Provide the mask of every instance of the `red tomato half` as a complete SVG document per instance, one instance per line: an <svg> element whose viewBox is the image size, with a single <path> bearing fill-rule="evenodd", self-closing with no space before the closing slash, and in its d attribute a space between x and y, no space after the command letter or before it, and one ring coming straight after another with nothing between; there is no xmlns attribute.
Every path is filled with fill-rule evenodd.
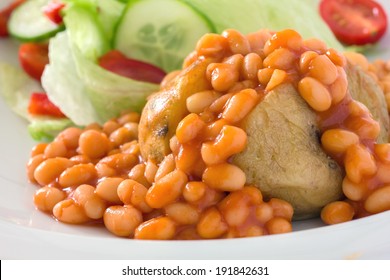
<svg viewBox="0 0 390 280"><path fill-rule="evenodd" d="M25 43L20 45L19 52L19 60L22 67L28 75L29 74L33 79L40 81L43 71L45 67L49 62L48 53L48 44L32 43Z"/></svg>
<svg viewBox="0 0 390 280"><path fill-rule="evenodd" d="M39 115L56 117L60 118L65 116L57 106L55 105L50 101L45 93L32 93L30 97L30 101L28 107L28 112L33 115Z"/></svg>
<svg viewBox="0 0 390 280"><path fill-rule="evenodd" d="M107 70L115 73L122 76L130 78L135 80L153 83L160 83L166 74L163 70L153 65L140 61L128 58L120 52L116 50L112 50L102 56L99 60L99 65Z"/></svg>
<svg viewBox="0 0 390 280"><path fill-rule="evenodd" d="M14 9L24 2L26 1L24 0L16 0L14 1L2 10L0 12L0 37L7 37L8 35L8 21L10 17L10 16Z"/></svg>
<svg viewBox="0 0 390 280"><path fill-rule="evenodd" d="M364 45L365 44L377 42L385 33L387 26L387 17L385 12L381 5L374 1L370 0L322 0L320 4L320 14L338 39L342 42L346 44Z"/></svg>
<svg viewBox="0 0 390 280"><path fill-rule="evenodd" d="M50 2L43 8L43 13L53 22L57 24L61 24L63 21L61 13L62 10L65 6L65 4L55 0Z"/></svg>

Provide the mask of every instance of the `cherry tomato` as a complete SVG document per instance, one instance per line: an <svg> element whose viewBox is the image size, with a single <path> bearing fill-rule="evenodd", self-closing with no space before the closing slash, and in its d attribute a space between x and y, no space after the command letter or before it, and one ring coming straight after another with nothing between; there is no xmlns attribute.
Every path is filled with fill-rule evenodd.
<svg viewBox="0 0 390 280"><path fill-rule="evenodd" d="M140 61L128 58L119 51L115 50L111 50L99 59L99 65L107 70L115 73L122 76L130 78L135 80L153 83L160 83L166 74L163 70L153 65Z"/></svg>
<svg viewBox="0 0 390 280"><path fill-rule="evenodd" d="M62 24L63 20L61 13L62 10L65 6L65 4L61 2L55 0L50 2L43 8L43 13L53 22L57 24Z"/></svg>
<svg viewBox="0 0 390 280"><path fill-rule="evenodd" d="M51 102L48 98L48 96L44 93L32 93L30 97L28 108L28 112L33 115L39 115L55 117L60 118L65 116L58 107Z"/></svg>
<svg viewBox="0 0 390 280"><path fill-rule="evenodd" d="M363 45L377 42L385 33L387 26L387 17L385 12L381 5L374 1L370 0L322 0L320 4L320 13L325 22L327 23L339 41L349 45Z"/></svg>
<svg viewBox="0 0 390 280"><path fill-rule="evenodd" d="M48 43L25 43L20 45L19 52L19 60L22 67L28 75L29 74L33 79L40 81L43 71L45 67L49 62L48 53Z"/></svg>
<svg viewBox="0 0 390 280"><path fill-rule="evenodd" d="M14 9L24 2L26 1L24 0L16 0L14 1L2 10L0 12L0 37L7 37L8 35L8 21Z"/></svg>

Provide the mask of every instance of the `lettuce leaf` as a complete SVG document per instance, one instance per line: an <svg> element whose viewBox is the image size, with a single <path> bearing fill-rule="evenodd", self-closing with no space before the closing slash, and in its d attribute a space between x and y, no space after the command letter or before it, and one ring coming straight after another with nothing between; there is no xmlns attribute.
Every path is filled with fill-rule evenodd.
<svg viewBox="0 0 390 280"><path fill-rule="evenodd" d="M276 31L288 28L296 30L305 38L310 38L315 37L323 40L328 46L343 51L343 46L336 38L318 13L318 1L308 0L260 0L256 1L252 0L228 1L224 0L181 0L192 6L207 16L214 25L219 33L226 29L231 28L236 29L245 34L256 31L263 28Z"/></svg>
<svg viewBox="0 0 390 280"><path fill-rule="evenodd" d="M146 101L147 96L158 90L159 85L137 81L120 76L110 72L104 69L83 55L76 44L72 44L66 31L57 34L50 42L49 49L49 54L50 64L46 67L42 77L42 84L50 99L56 105L77 125L87 125L93 122L102 123L110 118L118 116L123 110L132 110L140 113Z"/></svg>

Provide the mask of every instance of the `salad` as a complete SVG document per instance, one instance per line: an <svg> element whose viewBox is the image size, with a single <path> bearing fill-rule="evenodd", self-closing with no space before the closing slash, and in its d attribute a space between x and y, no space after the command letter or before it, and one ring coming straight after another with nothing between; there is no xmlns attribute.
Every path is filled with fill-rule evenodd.
<svg viewBox="0 0 390 280"><path fill-rule="evenodd" d="M104 1L82 0L54 1L31 0L15 2L16 7L10 15L7 32L21 42L19 56L23 71L6 64L0 64L1 91L10 107L30 122L29 131L35 140L55 140L34 146L27 169L29 180L41 186L33 199L39 209L53 214L57 220L68 223L84 223L103 221L107 229L114 234L142 239L188 239L257 236L291 231L291 219L321 215L324 223L333 224L384 211L388 208L388 187L383 186L387 179L375 174L379 168L386 169L387 145L378 141L387 143L389 123L386 104L383 94L370 79L376 78L383 90L386 84L364 58L356 54L347 54L347 59L338 52L345 49L322 20L316 17L313 4L305 1L290 1L291 9L313 15L313 25L302 24L299 18L272 13L284 1L243 2L240 10L230 1L223 7L230 17L215 13L219 8L203 1L148 0L140 1ZM258 177L252 169L262 162L249 158L254 153L244 151L258 146L249 138L262 139L251 126L267 106L273 107L270 96L289 96L290 103L296 96L294 86L300 93L297 109L307 122L316 111L321 121L319 126L313 122L311 135L322 134L321 145L313 149L311 158L303 157L303 162L323 164L330 177L322 178L323 173L311 174L307 179L313 184L312 174L327 185L302 192L293 188L281 194L271 183L271 191L267 190L267 170ZM350 44L374 43L384 34L385 26L382 21L377 26L375 38L357 41L343 41ZM372 99L367 101L357 88L352 89L355 77L361 77L364 90L373 90ZM347 106L345 114L358 116L356 120L342 120L332 125L332 116ZM289 169L291 161L284 171L288 178L298 171ZM291 130L277 140L285 144ZM325 19L330 7L320 6ZM302 106L302 98L310 107L308 114ZM234 73L236 65L243 65L240 74ZM264 15L253 20L247 13L258 14ZM289 83L294 87L283 90L281 86ZM163 8L170 11L169 18L162 12ZM272 175L277 171L271 168L268 175ZM331 115L320 115L328 109ZM309 39L317 35L323 40ZM329 183L336 187L330 191ZM348 83L352 97L347 91Z"/></svg>

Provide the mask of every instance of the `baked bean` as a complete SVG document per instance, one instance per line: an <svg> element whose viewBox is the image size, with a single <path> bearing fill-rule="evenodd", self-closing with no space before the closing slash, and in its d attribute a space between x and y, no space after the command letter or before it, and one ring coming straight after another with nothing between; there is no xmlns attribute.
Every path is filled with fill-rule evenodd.
<svg viewBox="0 0 390 280"><path fill-rule="evenodd" d="M243 188L245 183L246 179L245 173L238 167L234 165L226 163L221 163L223 164L219 164L207 167L203 174L202 179L208 186L217 190L226 191L235 191Z"/></svg>
<svg viewBox="0 0 390 280"><path fill-rule="evenodd" d="M198 201L203 198L206 192L207 186L205 183L196 181L191 181L186 184L183 190L183 196L186 201L190 202L194 202Z"/></svg>
<svg viewBox="0 0 390 280"><path fill-rule="evenodd" d="M134 132L129 130L127 127L122 126L117 129L110 134L109 139L116 147L118 147L123 144L129 142L133 140L138 136L133 134L135 133Z"/></svg>
<svg viewBox="0 0 390 280"><path fill-rule="evenodd" d="M174 155L177 155L179 152L181 144L179 142L175 134L169 141L169 145L170 149Z"/></svg>
<svg viewBox="0 0 390 280"><path fill-rule="evenodd" d="M77 204L73 199L66 199L59 202L54 206L53 210L53 214L56 219L62 222L72 224L82 224L87 222L91 220L90 219L86 214L84 210L81 205Z"/></svg>
<svg viewBox="0 0 390 280"><path fill-rule="evenodd" d="M146 166L145 163L139 163L132 168L128 174L129 179L132 179L138 182L147 187L148 187L151 185L145 176L145 170Z"/></svg>
<svg viewBox="0 0 390 280"><path fill-rule="evenodd" d="M213 140L219 135L221 131L224 126L229 124L229 122L225 119L219 119L215 121L210 123L202 132L202 134L201 138L205 140L203 141L208 141Z"/></svg>
<svg viewBox="0 0 390 280"><path fill-rule="evenodd" d="M157 217L159 218L154 218L144 222L136 228L134 238L137 239L145 239L162 240L166 240L173 239L176 232L176 224L171 218L167 217Z"/></svg>
<svg viewBox="0 0 390 280"><path fill-rule="evenodd" d="M268 30L263 29L252 33L247 34L246 36L249 42L251 49L251 51L256 53L260 55L263 51L263 48L266 42L270 39L272 35Z"/></svg>
<svg viewBox="0 0 390 280"><path fill-rule="evenodd" d="M197 52L196 51L192 51L192 52L188 54L185 58L183 62L182 67L184 69L188 67L192 64L196 62L197 61L199 57ZM169 84L164 83L161 85L165 86L160 88L166 88L164 87L169 86ZM169 81L169 78L166 79ZM175 79L175 77L172 78ZM180 75L179 73L178 76Z"/></svg>
<svg viewBox="0 0 390 280"><path fill-rule="evenodd" d="M158 169L158 168L157 164L152 160L150 159L146 162L144 175L148 182L151 184L154 182L154 179Z"/></svg>
<svg viewBox="0 0 390 280"><path fill-rule="evenodd" d="M265 226L269 234L276 234L287 233L292 231L292 227L291 222L290 222L284 218L280 217L274 217L267 222Z"/></svg>
<svg viewBox="0 0 390 280"><path fill-rule="evenodd" d="M341 67L337 67L338 73L338 77L334 82L334 83L330 85L330 93L332 97L332 102L333 104L337 104L343 100L347 93L348 83L346 74L343 68Z"/></svg>
<svg viewBox="0 0 390 280"><path fill-rule="evenodd" d="M90 163L92 162L90 158L88 156L84 155L77 154L79 155L76 155L70 158L70 161L74 162L74 164L85 164Z"/></svg>
<svg viewBox="0 0 390 280"><path fill-rule="evenodd" d="M133 123L137 124L140 120L140 114L136 112L129 112L121 115L117 120L117 121L119 124L124 126L124 125L129 123Z"/></svg>
<svg viewBox="0 0 390 280"><path fill-rule="evenodd" d="M345 122L345 126L349 129L356 133L362 139L376 139L379 135L380 131L380 127L379 122L373 119L372 117L368 116L362 116L358 117L348 117L348 118Z"/></svg>
<svg viewBox="0 0 390 280"><path fill-rule="evenodd" d="M180 121L177 127L176 132L176 136L179 142L182 144L186 143L196 138L205 125L204 121L198 115L194 113L190 113Z"/></svg>
<svg viewBox="0 0 390 280"><path fill-rule="evenodd" d="M354 210L352 206L348 203L343 201L336 201L328 204L322 209L321 214L321 218L324 223L329 224L336 224L349 221L353 218L354 214Z"/></svg>
<svg viewBox="0 0 390 280"><path fill-rule="evenodd" d="M99 123L93 122L95 123L92 123L88 125L84 128L84 131L92 130L100 132L102 132L102 128Z"/></svg>
<svg viewBox="0 0 390 280"><path fill-rule="evenodd" d="M250 201L250 203L258 205L262 203L263 201L263 197L261 192L258 187L251 185L247 185L249 186L245 186L240 192L248 197Z"/></svg>
<svg viewBox="0 0 390 280"><path fill-rule="evenodd" d="M111 167L107 164L106 163L98 162L95 166L98 178L110 177L114 177L119 175L117 172L117 170L115 168Z"/></svg>
<svg viewBox="0 0 390 280"><path fill-rule="evenodd" d="M324 132L321 137L321 143L324 149L328 152L336 154L341 154L345 153L348 148L352 145L359 143L359 138L357 134L353 132L344 129L336 128L334 129L329 129Z"/></svg>
<svg viewBox="0 0 390 280"><path fill-rule="evenodd" d="M66 188L66 187L77 186L83 184L88 183L96 179L97 177L97 173L94 165L90 163L86 163L88 164L78 164L68 168L61 173L59 177L58 181L61 187Z"/></svg>
<svg viewBox="0 0 390 280"><path fill-rule="evenodd" d="M216 100L223 95L213 90L207 90L205 91L198 92L190 96L186 99L186 103L187 109L190 113L196 113L198 114L202 112Z"/></svg>
<svg viewBox="0 0 390 280"><path fill-rule="evenodd" d="M315 79L310 77L306 77L301 79L298 84L298 88L299 92L302 97L309 105L311 107L315 110L320 112L328 110L330 108L332 101L330 94L327 88L321 83Z"/></svg>
<svg viewBox="0 0 390 280"><path fill-rule="evenodd" d="M325 43L322 41L318 39L314 38L310 38L303 41L303 46L308 49L316 51L319 53L324 53L327 51L327 47Z"/></svg>
<svg viewBox="0 0 390 280"><path fill-rule="evenodd" d="M241 71L244 59L244 56L241 54L235 54L233 55L232 55L223 59L222 62L222 63L227 64L229 64L233 66L236 71Z"/></svg>
<svg viewBox="0 0 390 280"><path fill-rule="evenodd" d="M386 143L378 144L378 143L374 145L374 152L377 157L382 161L385 163L390 163L390 143Z"/></svg>
<svg viewBox="0 0 390 280"><path fill-rule="evenodd" d="M246 236L249 237L263 236L265 234L265 230L262 227L258 226L251 226L247 229L246 234Z"/></svg>
<svg viewBox="0 0 390 280"><path fill-rule="evenodd" d="M267 56L264 60L263 63L264 68L272 68L276 69L287 70L293 67L294 66L294 62L296 59L296 55L291 51L285 48L280 48L275 50L269 54Z"/></svg>
<svg viewBox="0 0 390 280"><path fill-rule="evenodd" d="M373 191L367 198L364 204L364 207L368 212L373 213L378 213L390 210L390 186L388 185L386 186L380 187Z"/></svg>
<svg viewBox="0 0 390 280"><path fill-rule="evenodd" d="M73 198L78 204L83 205L87 202L87 201L95 196L95 187L91 185L87 184L82 184L76 188L72 195Z"/></svg>
<svg viewBox="0 0 390 280"><path fill-rule="evenodd" d="M229 100L222 114L222 118L226 119L228 122L233 123L239 122L241 120L255 107L259 100L259 96L254 89L245 89L233 95Z"/></svg>
<svg viewBox="0 0 390 280"><path fill-rule="evenodd" d="M39 185L44 186L49 184L55 181L60 174L65 170L73 165L73 162L66 158L58 157L56 158L50 158L43 161L35 168L34 173L34 178L38 183Z"/></svg>
<svg viewBox="0 0 390 280"><path fill-rule="evenodd" d="M348 148L346 154L344 161L345 169L347 175L350 180L355 183L360 183L364 176L370 176L374 174L377 170L376 162L373 156L367 148L360 144L356 144L358 145L353 145Z"/></svg>
<svg viewBox="0 0 390 280"><path fill-rule="evenodd" d="M197 55L202 56L210 57L217 56L221 56L222 53L227 49L228 49L228 41L225 37L218 34L214 34L210 33L202 36L198 41L195 48Z"/></svg>
<svg viewBox="0 0 390 280"><path fill-rule="evenodd" d="M62 191L61 190L54 187L44 186L36 191L33 198L34 203L37 208L42 211L52 213L54 206L59 202L65 199L66 198L66 194Z"/></svg>
<svg viewBox="0 0 390 280"><path fill-rule="evenodd" d="M229 90L234 84L238 82L239 78L239 73L238 69L235 69L235 66L230 64L222 63L218 63L215 67L211 72L210 79L213 89L217 91L222 92ZM211 63L209 66L210 67Z"/></svg>
<svg viewBox="0 0 390 280"><path fill-rule="evenodd" d="M91 199L87 200L83 206L83 208L87 216L92 219L96 220L101 219L104 215L107 205L105 201L96 195L94 195Z"/></svg>
<svg viewBox="0 0 390 280"><path fill-rule="evenodd" d="M117 193L118 185L125 179L118 177L108 177L104 178L97 184L95 193L103 199L111 203L117 204L121 204L121 200L119 197Z"/></svg>
<svg viewBox="0 0 390 280"><path fill-rule="evenodd" d="M283 70L275 69L272 74L270 79L265 89L266 91L270 91L272 90L281 84L285 81L287 77L287 73Z"/></svg>
<svg viewBox="0 0 390 280"><path fill-rule="evenodd" d="M175 203L173 203L166 206L165 209L166 215L179 224L184 225L188 225L195 224L198 222L199 218L199 214L197 210L191 205L187 203L179 202Z"/></svg>
<svg viewBox="0 0 390 280"><path fill-rule="evenodd" d="M147 204L145 200L148 189L143 185L134 180L130 179L126 179L121 182L118 186L117 190L117 194L119 198L124 204L128 205L132 205L144 213L148 213L152 211L152 208Z"/></svg>
<svg viewBox="0 0 390 280"><path fill-rule="evenodd" d="M26 167L28 180L33 183L37 183L37 182L34 176L35 171L38 166L44 161L45 161L45 158L43 154L38 154L36 155L31 157L28 162Z"/></svg>
<svg viewBox="0 0 390 280"><path fill-rule="evenodd" d="M275 198L271 198L269 202L268 203L273 209L273 216L276 217L281 217L289 221L291 221L293 214L293 208L290 203L287 202L281 199Z"/></svg>
<svg viewBox="0 0 390 280"><path fill-rule="evenodd" d="M228 93L221 96L221 97L217 99L210 105L209 109L211 112L220 113L226 105L230 99L233 95L233 93Z"/></svg>
<svg viewBox="0 0 390 280"><path fill-rule="evenodd" d="M31 150L30 155L31 158L37 155L43 154L45 149L48 144L46 143L40 143L36 144Z"/></svg>
<svg viewBox="0 0 390 280"><path fill-rule="evenodd" d="M267 203L261 203L260 205L256 206L256 210L255 215L256 213L256 218L259 222L263 224L267 223L270 219L274 217L273 210L272 206Z"/></svg>
<svg viewBox="0 0 390 280"><path fill-rule="evenodd" d="M264 51L265 55L268 55L275 50L279 48L288 48L297 51L302 47L302 39L301 35L297 32L293 30L289 29L285 29L275 33L271 37L265 44L264 47Z"/></svg>
<svg viewBox="0 0 390 280"><path fill-rule="evenodd" d="M182 144L180 148L179 152L176 158L176 168L180 170L187 173L191 173L193 171L194 167L198 161L202 160L201 155L199 148L193 145L189 144Z"/></svg>
<svg viewBox="0 0 390 280"><path fill-rule="evenodd" d="M188 181L187 175L181 171L176 169L176 170L166 175L162 178L154 183L148 190L146 197L146 201L149 206L153 208L161 208L176 201L182 193L183 188L184 188Z"/></svg>
<svg viewBox="0 0 390 280"><path fill-rule="evenodd" d="M165 156L163 160L158 167L154 180L155 181L157 181L166 175L171 172L176 168L175 159L173 155L174 154L170 154L166 156Z"/></svg>
<svg viewBox="0 0 390 280"><path fill-rule="evenodd" d="M259 81L259 83L265 87L267 85L271 78L274 71L274 69L268 68L258 69L257 77Z"/></svg>
<svg viewBox="0 0 390 280"><path fill-rule="evenodd" d="M235 54L240 54L244 55L249 54L251 50L249 42L247 38L242 34L239 31L231 29L228 29L224 31L223 30L222 35L223 37L227 38L229 49Z"/></svg>
<svg viewBox="0 0 390 280"><path fill-rule="evenodd" d="M78 146L79 142L79 138L83 130L77 127L69 127L64 130L57 135L56 140L62 140L65 145L67 149L76 149Z"/></svg>
<svg viewBox="0 0 390 280"><path fill-rule="evenodd" d="M47 145L44 151L44 155L46 158L65 157L66 157L67 153L67 149L63 141L61 140L55 140Z"/></svg>
<svg viewBox="0 0 390 280"><path fill-rule="evenodd" d="M366 196L368 192L368 188L365 182L356 183L352 182L347 178L349 177L345 177L343 180L342 185L342 189L345 196L349 199L355 201L359 201L363 200Z"/></svg>
<svg viewBox="0 0 390 280"><path fill-rule="evenodd" d="M196 227L192 226L188 226L190 227L184 227L186 228L182 229L176 234L175 239L180 240L197 240L202 238L197 234Z"/></svg>
<svg viewBox="0 0 390 280"><path fill-rule="evenodd" d="M199 235L203 238L207 239L211 239L221 237L228 230L228 226L224 220L223 219L222 215L218 210L217 208L213 207L208 209L201 214L200 219L197 225L197 231Z"/></svg>
<svg viewBox="0 0 390 280"><path fill-rule="evenodd" d="M79 147L81 154L87 155L89 158L94 159L100 158L106 155L109 150L109 141L107 137L104 133L94 130L86 130L80 135L79 142Z"/></svg>
<svg viewBox="0 0 390 280"><path fill-rule="evenodd" d="M306 73L309 71L309 67L311 62L314 58L318 57L319 55L317 52L313 51L307 51L303 53L300 55L299 66L301 73Z"/></svg>
<svg viewBox="0 0 390 280"><path fill-rule="evenodd" d="M104 224L107 229L112 233L118 236L125 237L132 237L136 228L141 224L143 220L141 212L135 208L129 205L123 206L115 205L117 206L111 206L106 209L103 218Z"/></svg>
<svg viewBox="0 0 390 280"><path fill-rule="evenodd" d="M337 68L329 58L325 55L320 55L316 57L311 60L310 64L308 74L320 82L326 85L330 85L331 84L337 79L338 75L338 73Z"/></svg>
<svg viewBox="0 0 390 280"><path fill-rule="evenodd" d="M102 218L105 211L107 207L106 202L95 193L95 187L87 184L83 184L76 188L73 194L73 198L78 204L82 206L86 215L90 218L96 220Z"/></svg>
<svg viewBox="0 0 390 280"><path fill-rule="evenodd" d="M228 225L232 227L237 226L243 225L247 219L250 213L250 209L249 198L242 193L243 192L237 191L239 192L231 192L228 196L224 198L222 202L220 203L219 208L224 218Z"/></svg>
<svg viewBox="0 0 390 280"><path fill-rule="evenodd" d="M348 107L349 113L350 111L349 117L360 117L364 115L367 116L370 114L368 108L362 103L358 101L354 100L352 100L352 101L348 103Z"/></svg>
<svg viewBox="0 0 390 280"><path fill-rule="evenodd" d="M206 164L211 165L221 163L231 156L238 153L242 152L246 146L247 140L247 136L244 130L240 128L228 125L224 125L219 135L214 142L206 142L202 144L201 151L202 158Z"/></svg>
<svg viewBox="0 0 390 280"><path fill-rule="evenodd" d="M105 164L109 167L110 167L119 173L123 172L127 172L138 163L138 160L136 156L131 154L118 153L113 155L107 156L101 159L99 162ZM110 177L114 177L116 176L112 176Z"/></svg>
<svg viewBox="0 0 390 280"><path fill-rule="evenodd" d="M331 48L327 49L326 53L325 53L334 64L340 67L345 67L346 63L346 59L344 55L335 49L334 48Z"/></svg>
<svg viewBox="0 0 390 280"><path fill-rule="evenodd" d="M258 85L257 79L255 80L243 80L238 82L228 90L228 93L236 93L245 89L249 88L253 88L253 89L257 87ZM256 76L257 78L257 73Z"/></svg>
<svg viewBox="0 0 390 280"><path fill-rule="evenodd" d="M254 53L248 53L244 58L241 71L241 76L245 79L249 80L253 80L257 79L257 74L259 69L263 68L263 63L262 59L258 54Z"/></svg>
<svg viewBox="0 0 390 280"><path fill-rule="evenodd" d="M104 123L102 129L104 133L108 136L116 130L122 126L115 120L108 120L108 121Z"/></svg>

